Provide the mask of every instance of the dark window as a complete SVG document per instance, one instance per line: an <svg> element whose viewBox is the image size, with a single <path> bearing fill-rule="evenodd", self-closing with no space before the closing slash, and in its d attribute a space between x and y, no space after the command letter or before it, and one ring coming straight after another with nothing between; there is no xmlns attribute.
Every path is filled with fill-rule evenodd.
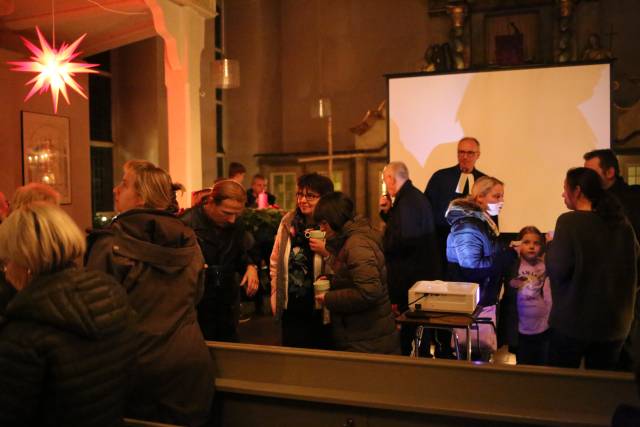
<svg viewBox="0 0 640 427"><path fill-rule="evenodd" d="M223 134L223 106L217 103L216 108L216 133L217 149L217 153L224 153Z"/></svg>
<svg viewBox="0 0 640 427"><path fill-rule="evenodd" d="M111 116L111 79L100 75L92 74L89 77L89 102L90 124L90 139L96 141L112 141Z"/></svg>
<svg viewBox="0 0 640 427"><path fill-rule="evenodd" d="M215 36L214 44L216 49L222 50L222 10L219 5L216 5L216 15L214 23L215 29L214 38Z"/></svg>
<svg viewBox="0 0 640 427"><path fill-rule="evenodd" d="M95 69L106 72L110 72L110 51L106 51L86 58L86 62L93 64L100 64Z"/></svg>
<svg viewBox="0 0 640 427"><path fill-rule="evenodd" d="M91 161L92 203L92 209L93 213L100 212L113 211L114 207L113 202L113 150L109 147L97 147L93 146L90 152Z"/></svg>
<svg viewBox="0 0 640 427"><path fill-rule="evenodd" d="M224 177L224 160L222 157L218 157L217 160L217 177L219 178Z"/></svg>

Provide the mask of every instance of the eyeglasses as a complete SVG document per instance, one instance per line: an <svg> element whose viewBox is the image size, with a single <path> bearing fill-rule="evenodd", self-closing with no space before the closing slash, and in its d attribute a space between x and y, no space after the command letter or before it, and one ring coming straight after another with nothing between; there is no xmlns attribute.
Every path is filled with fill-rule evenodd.
<svg viewBox="0 0 640 427"><path fill-rule="evenodd" d="M312 193L308 193L298 192L296 194L296 198L299 199L305 198L308 201L312 201L316 200L320 198L320 195Z"/></svg>
<svg viewBox="0 0 640 427"><path fill-rule="evenodd" d="M460 156L473 156L477 154L479 152L475 151L466 151L458 150L457 153Z"/></svg>

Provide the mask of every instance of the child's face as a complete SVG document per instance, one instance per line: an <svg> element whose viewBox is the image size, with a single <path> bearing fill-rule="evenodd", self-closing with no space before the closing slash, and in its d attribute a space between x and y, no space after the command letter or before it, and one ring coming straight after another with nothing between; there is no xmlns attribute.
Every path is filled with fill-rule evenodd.
<svg viewBox="0 0 640 427"><path fill-rule="evenodd" d="M521 257L528 261L535 261L539 256L541 252L542 246L541 237L534 233L528 233L523 236L519 249Z"/></svg>

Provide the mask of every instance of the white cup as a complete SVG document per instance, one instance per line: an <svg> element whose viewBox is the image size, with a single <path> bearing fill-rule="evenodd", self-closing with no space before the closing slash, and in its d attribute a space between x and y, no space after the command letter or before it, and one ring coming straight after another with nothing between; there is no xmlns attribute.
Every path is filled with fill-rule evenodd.
<svg viewBox="0 0 640 427"><path fill-rule="evenodd" d="M305 236L306 238L323 239L325 238L325 232L320 230L310 229L309 229L305 231Z"/></svg>
<svg viewBox="0 0 640 427"><path fill-rule="evenodd" d="M316 296L324 294L328 291L330 290L330 281L326 279L319 279L314 282L314 295ZM317 309L321 309L323 305L320 305L316 300L315 304L315 308Z"/></svg>

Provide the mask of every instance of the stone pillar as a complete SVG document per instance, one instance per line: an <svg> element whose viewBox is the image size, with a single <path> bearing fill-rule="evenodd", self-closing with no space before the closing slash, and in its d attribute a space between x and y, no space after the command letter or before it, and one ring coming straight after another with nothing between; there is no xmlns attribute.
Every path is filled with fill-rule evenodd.
<svg viewBox="0 0 640 427"><path fill-rule="evenodd" d="M201 56L205 43L205 19L215 15L215 4L208 12L201 7L181 6L169 0L144 0L152 12L155 29L164 41L165 49L164 65L165 69L165 83L167 90L168 159L169 171L174 181L182 183L188 190L180 201L182 206L187 206L190 201L189 192L202 188L202 149L200 103Z"/></svg>

